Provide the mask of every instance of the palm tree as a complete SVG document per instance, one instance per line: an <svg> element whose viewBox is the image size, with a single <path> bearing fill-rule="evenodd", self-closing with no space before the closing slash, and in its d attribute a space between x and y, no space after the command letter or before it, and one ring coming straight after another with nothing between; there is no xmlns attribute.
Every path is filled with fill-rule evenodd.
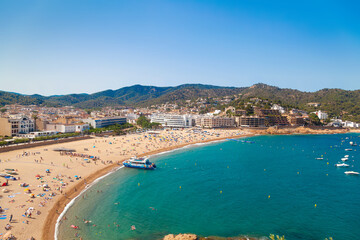
<svg viewBox="0 0 360 240"><path fill-rule="evenodd" d="M35 130L37 130L36 123L36 121L38 118L37 114L33 114L32 117L34 120L34 126Z"/></svg>

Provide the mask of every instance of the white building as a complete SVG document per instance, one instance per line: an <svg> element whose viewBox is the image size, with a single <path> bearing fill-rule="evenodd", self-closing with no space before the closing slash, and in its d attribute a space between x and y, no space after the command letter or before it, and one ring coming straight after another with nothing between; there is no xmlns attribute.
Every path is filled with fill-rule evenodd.
<svg viewBox="0 0 360 240"><path fill-rule="evenodd" d="M271 108L273 110L277 110L282 114L286 113L285 112L285 109L281 106L277 104L273 104Z"/></svg>
<svg viewBox="0 0 360 240"><path fill-rule="evenodd" d="M213 114L216 115L220 114L221 112L221 110L215 110Z"/></svg>
<svg viewBox="0 0 360 240"><path fill-rule="evenodd" d="M54 131L42 131L38 132L31 132L27 134L19 134L18 136L20 137L32 139L38 137L49 136L54 135L58 132Z"/></svg>
<svg viewBox="0 0 360 240"><path fill-rule="evenodd" d="M328 118L328 114L324 112L321 111L321 110L317 110L319 111L314 112L318 117L320 120L324 120Z"/></svg>
<svg viewBox="0 0 360 240"><path fill-rule="evenodd" d="M338 127L342 127L343 125L343 121L340 119L331 119L331 122L327 125L329 126Z"/></svg>
<svg viewBox="0 0 360 240"><path fill-rule="evenodd" d="M131 124L135 124L137 120L139 117L139 115L132 113L130 113L126 115L127 122Z"/></svg>
<svg viewBox="0 0 360 240"><path fill-rule="evenodd" d="M342 122L342 126L346 128L358 128L360 124L356 123L357 122L346 121L344 122Z"/></svg>
<svg viewBox="0 0 360 240"><path fill-rule="evenodd" d="M82 132L89 129L89 124L84 123L72 124L65 124L53 123L49 123L51 124L47 124L46 127L47 131L54 131L63 133L67 133Z"/></svg>
<svg viewBox="0 0 360 240"><path fill-rule="evenodd" d="M25 116L17 115L12 115L8 118L1 118L0 121L0 135L7 136L15 136L19 134L24 134L29 133L33 131L35 131L35 121Z"/></svg>
<svg viewBox="0 0 360 240"><path fill-rule="evenodd" d="M153 114L152 116L151 114L150 121L153 123L160 123L163 127L182 128L190 127L194 126L195 122L195 121L192 115L182 115L164 114Z"/></svg>

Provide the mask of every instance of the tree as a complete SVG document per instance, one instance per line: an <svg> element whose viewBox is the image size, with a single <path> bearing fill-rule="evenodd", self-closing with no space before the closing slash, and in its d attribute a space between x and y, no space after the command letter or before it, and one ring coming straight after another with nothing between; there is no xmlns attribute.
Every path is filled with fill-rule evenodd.
<svg viewBox="0 0 360 240"><path fill-rule="evenodd" d="M226 111L226 115L230 117L233 116L233 113L230 109Z"/></svg>
<svg viewBox="0 0 360 240"><path fill-rule="evenodd" d="M245 109L246 111L246 115L253 115L254 114L254 110L252 106L251 105L247 105Z"/></svg>
<svg viewBox="0 0 360 240"><path fill-rule="evenodd" d="M136 123L143 128L156 128L160 126L162 124L158 123L151 123L146 117L142 115L142 116L139 117Z"/></svg>
<svg viewBox="0 0 360 240"><path fill-rule="evenodd" d="M310 113L309 115L310 123L316 125L321 125L320 119L318 117L315 113Z"/></svg>
<svg viewBox="0 0 360 240"><path fill-rule="evenodd" d="M37 129L36 122L36 121L38 118L37 114L33 114L32 117L34 120L34 125L35 131Z"/></svg>

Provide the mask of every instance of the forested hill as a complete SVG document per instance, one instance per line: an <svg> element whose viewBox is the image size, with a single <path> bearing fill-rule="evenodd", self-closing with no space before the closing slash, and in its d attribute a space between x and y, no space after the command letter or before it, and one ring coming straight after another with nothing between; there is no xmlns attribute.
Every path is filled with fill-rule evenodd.
<svg viewBox="0 0 360 240"><path fill-rule="evenodd" d="M17 103L27 105L34 104L48 106L60 106L71 105L82 108L90 108L119 105L136 106L148 106L154 104L159 104L169 102L179 102L185 100L194 100L200 98L211 98L237 95L241 99L247 99L255 97L267 99L275 103L280 103L284 106L292 107L296 107L307 110L314 110L306 103L315 102L321 103L321 109L339 115L343 114L356 116L360 116L360 90L350 91L338 89L324 89L314 92L304 92L292 89L284 89L264 84L256 84L250 87L237 88L233 87L222 87L209 85L193 84L186 84L174 87L162 87L135 85L114 90L108 90L99 92L92 94L76 94L49 96L33 95L25 95L14 93L0 91L0 106Z"/></svg>
<svg viewBox="0 0 360 240"><path fill-rule="evenodd" d="M174 87L163 87L149 86L135 85L128 87L121 88L117 90L108 90L99 92L92 94L80 94L58 95L48 97L39 95L23 95L15 93L0 91L0 106L2 106L15 103L28 105L35 104L41 104L45 106L64 106L71 105L82 108L91 108L118 105L128 105L135 106L140 104L145 105L152 103L152 101L159 103L201 97L211 97L231 95L238 93L240 88L222 87L208 85L194 84L187 84Z"/></svg>

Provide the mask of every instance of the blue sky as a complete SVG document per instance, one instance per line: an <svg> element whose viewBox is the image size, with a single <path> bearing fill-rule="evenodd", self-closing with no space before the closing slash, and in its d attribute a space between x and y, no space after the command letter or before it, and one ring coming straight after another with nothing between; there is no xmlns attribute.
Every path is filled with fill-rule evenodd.
<svg viewBox="0 0 360 240"><path fill-rule="evenodd" d="M184 0L172 1L130 0L126 1L76 0L27 1L1 0L0 8L0 89L27 94L37 93L46 95L72 93L91 93L107 89L115 89L135 84L163 86L172 86L188 83L198 83L228 86L249 86L260 82L285 88L294 88L306 91L314 91L324 88L360 89L360 4L356 1L273 1L243 0L233 1L219 0L190 1Z"/></svg>

